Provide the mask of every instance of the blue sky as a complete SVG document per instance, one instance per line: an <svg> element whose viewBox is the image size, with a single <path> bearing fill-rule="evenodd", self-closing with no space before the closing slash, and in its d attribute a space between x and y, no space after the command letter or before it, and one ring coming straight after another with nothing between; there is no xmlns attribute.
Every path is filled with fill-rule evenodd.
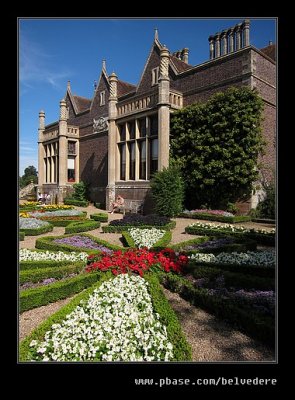
<svg viewBox="0 0 295 400"><path fill-rule="evenodd" d="M71 81L72 93L91 98L94 90L93 83L100 75L102 60L105 59L108 73L115 71L120 79L134 84L138 83L152 44L154 36L154 27L158 28L160 42L166 45L171 52L187 47L189 48L189 63L194 65L207 61L209 57L209 49L208 36L232 26L246 18L242 16L241 18L218 19L110 19L19 19L19 170L21 176L27 166L32 165L38 168L38 151L37 147L38 129L38 114L41 109L45 110L47 124L58 120L59 112L59 101L65 96L67 81ZM262 19L250 18L250 43L258 48L266 47L270 40L276 43L276 20L269 18Z"/></svg>

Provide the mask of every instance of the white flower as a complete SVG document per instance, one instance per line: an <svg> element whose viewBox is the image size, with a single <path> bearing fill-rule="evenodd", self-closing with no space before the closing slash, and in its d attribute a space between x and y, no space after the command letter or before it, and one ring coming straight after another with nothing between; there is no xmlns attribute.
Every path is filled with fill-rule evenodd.
<svg viewBox="0 0 295 400"><path fill-rule="evenodd" d="M149 229L132 228L128 230L128 231L130 235L134 241L135 245L139 248L146 247L149 249L160 239L162 238L165 233L165 231L164 230L160 230L155 228Z"/></svg>

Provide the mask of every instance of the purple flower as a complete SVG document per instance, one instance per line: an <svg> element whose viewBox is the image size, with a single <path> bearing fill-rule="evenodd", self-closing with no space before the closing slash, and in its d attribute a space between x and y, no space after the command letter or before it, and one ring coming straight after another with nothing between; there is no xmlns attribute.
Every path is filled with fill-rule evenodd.
<svg viewBox="0 0 295 400"><path fill-rule="evenodd" d="M56 243L65 244L75 247L81 248L98 250L102 252L107 252L105 253L111 254L113 251L104 246L97 243L91 239L87 237L78 235L74 235L74 236L62 238L60 239L56 239L52 242Z"/></svg>

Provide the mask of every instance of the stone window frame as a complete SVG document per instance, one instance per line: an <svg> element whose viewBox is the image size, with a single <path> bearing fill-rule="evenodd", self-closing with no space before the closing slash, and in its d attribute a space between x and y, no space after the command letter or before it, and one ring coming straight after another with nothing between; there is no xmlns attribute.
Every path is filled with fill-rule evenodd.
<svg viewBox="0 0 295 400"><path fill-rule="evenodd" d="M105 91L106 90L100 92L100 106L104 106L105 104Z"/></svg>
<svg viewBox="0 0 295 400"><path fill-rule="evenodd" d="M157 67L152 69L152 86L157 85L159 80L159 66Z"/></svg>

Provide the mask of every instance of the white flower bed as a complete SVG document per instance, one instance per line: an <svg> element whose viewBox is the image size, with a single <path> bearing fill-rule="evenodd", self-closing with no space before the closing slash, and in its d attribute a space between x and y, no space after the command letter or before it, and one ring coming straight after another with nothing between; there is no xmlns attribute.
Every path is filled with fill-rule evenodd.
<svg viewBox="0 0 295 400"><path fill-rule="evenodd" d="M88 256L88 254L83 252L77 253L73 252L69 253L61 252L63 251L53 252L48 251L40 252L34 251L27 249L20 249L19 256L19 261L74 261L72 262L81 261L86 261Z"/></svg>
<svg viewBox="0 0 295 400"><path fill-rule="evenodd" d="M152 301L147 289L148 284L142 277L123 274L111 280L103 283L99 288L94 291L87 301L85 300L59 324L53 324L50 331L46 332L44 342L32 341L29 346L36 349L37 353L34 360L51 361L169 361L173 358L172 345L167 339L166 327L159 322L159 315L153 312Z"/></svg>
<svg viewBox="0 0 295 400"><path fill-rule="evenodd" d="M235 252L229 253L224 252L217 255L200 253L194 254L189 257L190 259L195 261L204 263L221 264L233 264L246 265L269 266L275 266L275 250L269 250L267 251L263 251L257 252L249 251L245 253L239 253Z"/></svg>
<svg viewBox="0 0 295 400"><path fill-rule="evenodd" d="M149 229L145 229L133 228L128 230L129 233L138 248L146 247L149 249L160 239L162 238L166 231L157 229L155 228Z"/></svg>
<svg viewBox="0 0 295 400"><path fill-rule="evenodd" d="M190 225L188 226L191 227L196 227L204 229L211 229L213 228L219 230L229 230L232 232L241 232L245 233L252 232L263 234L275 233L275 229L274 228L270 230L258 229L251 228L251 229L246 228L242 226L234 226L230 224L222 224L224 225L213 223L201 223L197 222Z"/></svg>
<svg viewBox="0 0 295 400"><path fill-rule="evenodd" d="M34 229L39 228L43 226L47 226L50 225L47 221L43 221L33 218L19 218L19 228L22 229Z"/></svg>
<svg viewBox="0 0 295 400"><path fill-rule="evenodd" d="M71 209L69 210L64 210L50 211L44 212L36 211L27 213L31 216L36 218L41 217L50 216L48 217L59 216L79 216L83 215L83 212L81 211Z"/></svg>

